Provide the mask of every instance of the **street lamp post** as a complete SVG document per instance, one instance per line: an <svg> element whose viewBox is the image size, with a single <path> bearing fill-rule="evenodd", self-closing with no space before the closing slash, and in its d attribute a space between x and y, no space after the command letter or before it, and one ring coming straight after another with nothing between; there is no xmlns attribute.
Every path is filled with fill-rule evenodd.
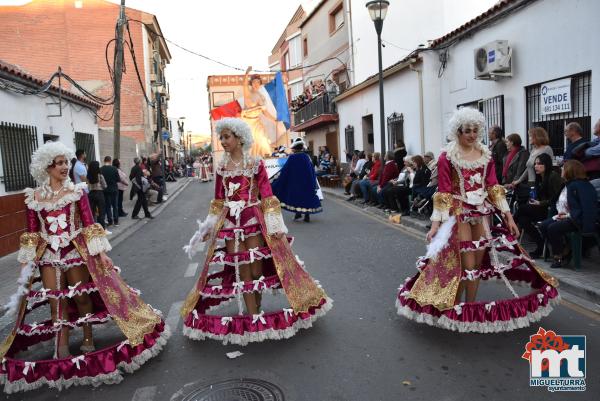
<svg viewBox="0 0 600 401"><path fill-rule="evenodd" d="M381 146L381 158L384 159L386 150L385 120L384 103L383 75L382 60L382 49L381 34L384 20L386 16L389 3L387 0L374 0L366 3L366 6L369 12L370 16L374 23L377 35L378 43L378 61L379 73L378 77L379 83L380 113L380 124Z"/></svg>

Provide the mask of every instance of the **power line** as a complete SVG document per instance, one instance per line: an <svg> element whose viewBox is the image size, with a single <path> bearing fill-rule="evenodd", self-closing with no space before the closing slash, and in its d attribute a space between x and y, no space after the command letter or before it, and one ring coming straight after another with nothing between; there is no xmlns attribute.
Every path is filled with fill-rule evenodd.
<svg viewBox="0 0 600 401"><path fill-rule="evenodd" d="M139 20L135 19L128 18L128 22L129 21L137 22L143 25L151 32L155 35L162 38L167 42L182 50L207 60L232 69L239 71L245 71L245 68L237 67L215 59L205 55L189 49L165 37L154 30L150 25ZM302 70L308 68L314 67L327 62L336 60L343 64L346 68L348 66L337 57L329 57L319 61L312 64L299 66L299 67L285 69L280 72L289 72L293 71ZM264 70L254 70L255 72L264 73L272 73L276 71Z"/></svg>
<svg viewBox="0 0 600 401"><path fill-rule="evenodd" d="M128 34L129 40L128 47L130 51L132 57L135 70L139 84L147 104L153 106L153 102L147 97L146 92L139 70L137 62L134 48L134 44L128 22L125 23Z"/></svg>

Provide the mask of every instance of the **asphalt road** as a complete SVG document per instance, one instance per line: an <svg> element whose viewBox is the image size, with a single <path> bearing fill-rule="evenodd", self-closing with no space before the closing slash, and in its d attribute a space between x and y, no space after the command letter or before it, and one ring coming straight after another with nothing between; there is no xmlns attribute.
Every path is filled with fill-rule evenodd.
<svg viewBox="0 0 600 401"><path fill-rule="evenodd" d="M424 250L424 241L347 207L342 201L325 200L323 213L314 217L310 224L291 222L292 214L286 214L286 224L296 239L294 248L309 270L335 301L333 310L308 330L303 330L290 340L265 342L244 347L223 345L214 341L195 342L181 336L182 325L178 313L179 305L195 281L196 267L180 249L196 228L196 219L205 216L212 193L212 185L193 182L159 216L114 249L111 255L129 284L142 290L143 299L164 312L174 332L164 351L132 375L127 375L121 384L96 388L78 387L59 392L46 389L4 397L10 400L74 400L149 401L182 399L196 388L229 379L249 378L265 380L279 386L288 401L450 400L596 400L600 391L600 321L595 317L562 304L538 325L508 333L483 335L455 333L418 324L397 316L394 305L397 288L408 275L414 274L414 261ZM545 388L529 388L529 365L521 357L525 345L538 326L554 330L559 334L587 335L587 391L582 393L549 393ZM245 354L236 359L228 359L225 354L238 349ZM508 296L506 290L491 283L495 288L488 291Z"/></svg>

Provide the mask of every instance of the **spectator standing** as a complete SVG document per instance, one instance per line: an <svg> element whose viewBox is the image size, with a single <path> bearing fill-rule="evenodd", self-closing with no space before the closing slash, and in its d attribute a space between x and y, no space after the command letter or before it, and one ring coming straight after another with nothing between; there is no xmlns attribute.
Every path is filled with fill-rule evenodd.
<svg viewBox="0 0 600 401"><path fill-rule="evenodd" d="M543 236L550 244L554 261L551 268L561 268L566 266L565 260L569 257L564 253L565 245L565 234L572 232L579 231L584 234L595 232L598 218L598 200L596 190L587 179L583 164L576 160L567 160L564 165L562 175L566 183L559 196L556 206L557 214L543 222L540 227Z"/></svg>
<svg viewBox="0 0 600 401"><path fill-rule="evenodd" d="M561 189L562 181L560 176L557 172L553 171L553 165L551 157L543 152L535 161L534 166L536 172L535 187L536 199L529 199L529 202L520 206L519 207L515 216L515 220L520 229L522 229L533 239L536 244L536 250L531 253L531 257L538 258L542 255L543 243L543 238L533 223L545 220L548 216L549 210L554 209L557 200Z"/></svg>
<svg viewBox="0 0 600 401"><path fill-rule="evenodd" d="M402 171L404 167L404 159L407 155L407 153L405 145L403 141L401 140L397 140L395 144L394 155L394 159L397 165L399 171Z"/></svg>
<svg viewBox="0 0 600 401"><path fill-rule="evenodd" d="M583 129L577 122L572 122L567 125L564 134L567 139L568 143L566 149L564 153L563 160L569 160L574 158L573 151L574 149L583 144L587 142L583 137Z"/></svg>
<svg viewBox="0 0 600 401"><path fill-rule="evenodd" d="M156 154L151 156L149 161L150 163L150 168L152 181L162 189L162 193L166 195L166 188L164 180L162 164L162 158L161 154Z"/></svg>
<svg viewBox="0 0 600 401"><path fill-rule="evenodd" d="M502 179L501 183L506 184L510 184L522 175L526 169L526 164L529 157L529 152L522 145L522 141L520 135L513 133L507 137L508 152L504 161L504 165L502 171Z"/></svg>
<svg viewBox="0 0 600 401"><path fill-rule="evenodd" d="M113 225L118 226L119 211L118 210L118 183L120 180L118 170L112 164L112 158L109 156L105 156L104 160L104 164L100 169L102 175L103 175L107 185L104 191L107 220L107 226Z"/></svg>
<svg viewBox="0 0 600 401"><path fill-rule="evenodd" d="M127 188L129 184L126 174L121 170L120 165L120 159L114 159L112 163L117 170L119 175L119 182L117 183L118 191L118 198L117 202L119 217L126 217L128 214L124 211L123 206L123 202L124 192Z"/></svg>
<svg viewBox="0 0 600 401"><path fill-rule="evenodd" d="M493 161L494 159L495 170L498 182L502 182L502 172L503 162L508 152L503 133L502 129L496 125L490 128L489 134L489 138L490 142L489 146L491 153Z"/></svg>
<svg viewBox="0 0 600 401"><path fill-rule="evenodd" d="M82 149L76 149L76 155L77 161L76 161L73 169L73 173L74 183L78 184L82 182L87 182L87 175L86 156L86 152ZM86 193L88 190L86 188Z"/></svg>
<svg viewBox="0 0 600 401"><path fill-rule="evenodd" d="M104 191L107 186L106 182L102 174L100 174L100 166L98 161L91 161L87 174L87 179L89 192L88 196L91 210L96 222L102 225L103 228L106 228L105 213L105 202Z"/></svg>
<svg viewBox="0 0 600 401"><path fill-rule="evenodd" d="M511 187L514 188L521 183L525 184L529 187L533 186L535 179L535 175L534 162L540 154L545 153L554 158L553 149L549 145L549 137L545 129L541 127L535 127L528 130L531 147L532 145L532 150L526 163L526 169L517 179L512 182Z"/></svg>
<svg viewBox="0 0 600 401"><path fill-rule="evenodd" d="M131 170L129 177L132 183L132 186L130 194L130 199L133 199L134 196L138 196L132 212L132 219L139 219L138 214L141 208L143 208L146 218L153 219L153 217L149 211L146 194L149 184L147 180L144 176L144 171L141 167L141 160L138 158L134 158L134 165Z"/></svg>

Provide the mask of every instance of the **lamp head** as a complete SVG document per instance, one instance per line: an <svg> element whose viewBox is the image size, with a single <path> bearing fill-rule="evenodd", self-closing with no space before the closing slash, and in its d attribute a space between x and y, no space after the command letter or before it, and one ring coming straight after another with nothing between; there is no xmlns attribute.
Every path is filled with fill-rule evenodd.
<svg viewBox="0 0 600 401"><path fill-rule="evenodd" d="M385 0L374 0L366 3L366 6L369 12L372 21L383 21L386 16L389 4L389 1Z"/></svg>

